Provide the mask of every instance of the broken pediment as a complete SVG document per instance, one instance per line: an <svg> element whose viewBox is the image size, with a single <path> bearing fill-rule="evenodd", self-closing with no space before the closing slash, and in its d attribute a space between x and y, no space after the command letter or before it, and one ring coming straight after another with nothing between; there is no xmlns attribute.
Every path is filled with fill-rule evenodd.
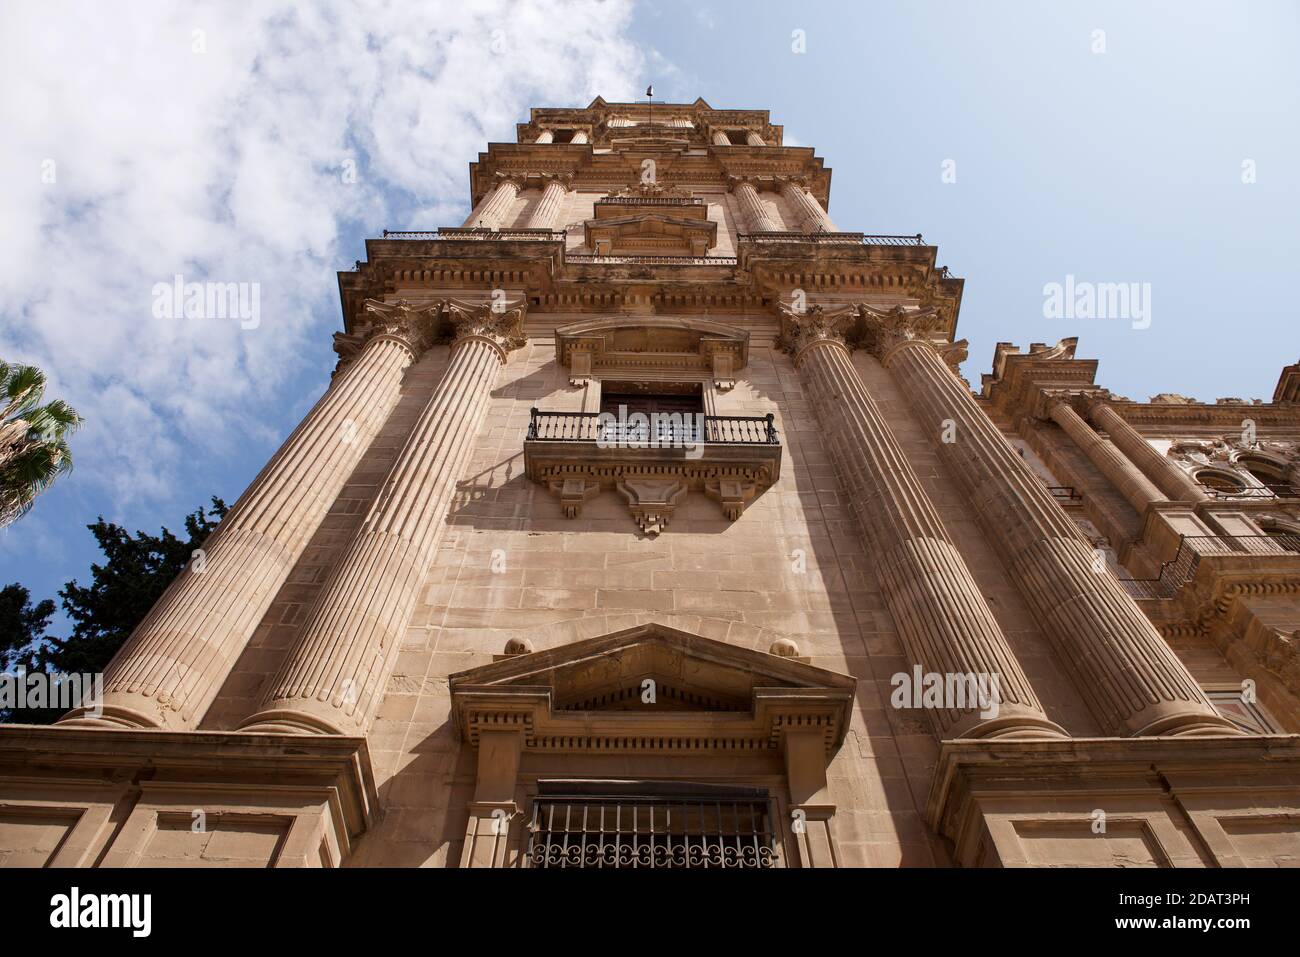
<svg viewBox="0 0 1300 957"><path fill-rule="evenodd" d="M655 624L650 624L544 651L517 655L450 676L454 719L464 739L476 744L479 731L516 729L525 736L525 748L537 750L765 750L778 747L783 730L819 730L829 751L838 746L846 730L856 680L791 658L759 652Z"/></svg>
<svg viewBox="0 0 1300 957"><path fill-rule="evenodd" d="M590 355L590 360L583 359L585 374L601 370L654 366L684 372L703 372L713 369L716 355L726 357L728 373L732 375L747 366L749 335L747 331L713 321L686 317L636 317L616 316L581 321L556 328L556 353L559 364L574 369L576 357Z"/></svg>

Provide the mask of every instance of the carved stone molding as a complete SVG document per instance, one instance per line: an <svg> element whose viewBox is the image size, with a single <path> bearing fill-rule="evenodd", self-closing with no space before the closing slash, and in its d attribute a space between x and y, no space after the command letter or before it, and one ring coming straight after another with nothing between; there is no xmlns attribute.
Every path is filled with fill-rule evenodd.
<svg viewBox="0 0 1300 957"><path fill-rule="evenodd" d="M446 301L445 308L454 331L453 346L470 339L475 339L487 342L496 349L502 362L506 360L508 353L523 346L527 342L523 329L523 322L527 307L526 301L511 303L496 301L484 303L475 303L452 299Z"/></svg>
<svg viewBox="0 0 1300 957"><path fill-rule="evenodd" d="M404 345L412 354L413 361L418 359L436 339L443 302L439 302L429 305L417 306L404 299L390 303L369 299L363 304L363 319L354 325L352 333L334 333L334 349L339 358L335 374L355 358L369 341L378 336L385 336Z"/></svg>
<svg viewBox="0 0 1300 957"><path fill-rule="evenodd" d="M781 327L777 345L794 356L797 364L800 357L809 347L823 343L832 342L851 348L858 341L857 324L858 315L854 307L848 306L829 310L820 304L810 305L801 311L783 303L778 306Z"/></svg>
<svg viewBox="0 0 1300 957"><path fill-rule="evenodd" d="M617 480L617 489L626 499L633 517L647 536L655 537L666 527L674 510L686 493L687 487L680 477L656 475L626 475Z"/></svg>

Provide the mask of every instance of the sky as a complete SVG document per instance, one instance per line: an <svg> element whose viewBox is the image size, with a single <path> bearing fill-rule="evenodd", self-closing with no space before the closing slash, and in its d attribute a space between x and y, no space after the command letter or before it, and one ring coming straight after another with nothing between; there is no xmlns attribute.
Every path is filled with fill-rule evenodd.
<svg viewBox="0 0 1300 957"><path fill-rule="evenodd" d="M963 373L977 386L999 340L1024 345L1079 336L1078 356L1099 359L1098 384L1139 401L1157 393L1270 399L1282 366L1300 360L1300 322L1284 292L1300 258L1300 5L1293 2L639 2L614 0L381 3L74 3L15 1L0 14L0 125L0 358L37 363L88 423L72 442L76 467L0 538L0 585L20 581L40 600L88 573L99 554L85 526L100 515L134 529L181 528L183 516L215 494L232 503L324 389L334 362L330 335L341 327L336 278L381 230L458 225L468 213L468 164L489 141L511 140L530 108L636 98L653 82L657 100L770 110L789 144L812 146L834 172L829 211L841 230L922 235L966 286L957 334L971 342ZM257 288L257 321L158 314L158 288L177 277ZM1135 283L1131 311L1120 316L1052 315L1046 290L1067 283Z"/></svg>

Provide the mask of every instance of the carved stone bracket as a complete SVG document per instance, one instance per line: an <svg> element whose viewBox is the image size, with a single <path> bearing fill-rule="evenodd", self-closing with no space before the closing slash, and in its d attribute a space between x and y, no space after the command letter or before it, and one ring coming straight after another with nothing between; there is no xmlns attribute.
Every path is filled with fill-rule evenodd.
<svg viewBox="0 0 1300 957"><path fill-rule="evenodd" d="M720 503L728 520L734 521L738 519L747 505L756 495L757 487L754 482L727 478L722 478L715 481L706 482L705 487L706 494Z"/></svg>
<svg viewBox="0 0 1300 957"><path fill-rule="evenodd" d="M624 476L617 482L617 487L627 500L632 515L647 536L655 537L666 527L674 510L686 493L688 487L680 478L652 476Z"/></svg>
<svg viewBox="0 0 1300 957"><path fill-rule="evenodd" d="M549 489L560 497L562 509L566 518L576 518L580 513L583 504L596 496L600 490L599 482L580 477L566 477L554 480L549 483Z"/></svg>

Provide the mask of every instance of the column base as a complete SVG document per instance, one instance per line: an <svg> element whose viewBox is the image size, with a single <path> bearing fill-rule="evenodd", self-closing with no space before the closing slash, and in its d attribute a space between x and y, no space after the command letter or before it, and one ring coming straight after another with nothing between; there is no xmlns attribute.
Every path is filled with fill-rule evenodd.
<svg viewBox="0 0 1300 957"><path fill-rule="evenodd" d="M154 729L169 730L165 724L138 710L117 705L105 705L97 709L98 714L92 714L90 708L74 708L56 722L57 727L100 729L134 729L141 730Z"/></svg>
<svg viewBox="0 0 1300 957"><path fill-rule="evenodd" d="M349 733L333 723L303 710L284 708L271 708L259 712L245 719L237 728L239 732L322 735L344 735Z"/></svg>

